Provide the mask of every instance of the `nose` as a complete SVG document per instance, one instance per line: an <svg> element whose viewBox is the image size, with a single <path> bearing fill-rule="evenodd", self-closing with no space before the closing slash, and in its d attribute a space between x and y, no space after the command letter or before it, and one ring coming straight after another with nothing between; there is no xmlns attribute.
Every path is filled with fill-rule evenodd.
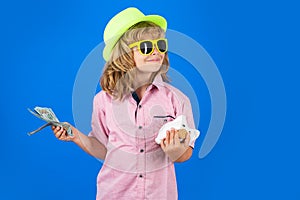
<svg viewBox="0 0 300 200"><path fill-rule="evenodd" d="M152 55L156 55L160 53L159 52L156 45L154 45L154 49L152 53Z"/></svg>

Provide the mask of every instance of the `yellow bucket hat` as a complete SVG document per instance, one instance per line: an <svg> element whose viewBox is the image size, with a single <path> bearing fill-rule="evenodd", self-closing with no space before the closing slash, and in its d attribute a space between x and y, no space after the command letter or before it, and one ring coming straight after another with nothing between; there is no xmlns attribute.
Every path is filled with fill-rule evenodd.
<svg viewBox="0 0 300 200"><path fill-rule="evenodd" d="M132 7L130 7L120 12L111 19L106 26L105 30L104 31L104 38L105 46L103 52L103 57L107 62L109 59L112 51L115 45L122 35L132 26L140 22L144 21L148 21L154 23L160 27L165 31L166 31L167 27L167 21L162 16L156 15L144 15L141 11L136 8Z"/></svg>

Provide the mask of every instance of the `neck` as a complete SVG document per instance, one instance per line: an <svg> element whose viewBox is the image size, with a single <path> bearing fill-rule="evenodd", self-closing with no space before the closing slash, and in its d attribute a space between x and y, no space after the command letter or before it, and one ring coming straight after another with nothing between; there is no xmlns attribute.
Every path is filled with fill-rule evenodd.
<svg viewBox="0 0 300 200"><path fill-rule="evenodd" d="M146 87L152 83L150 83L151 75L154 73L150 72L144 72L138 71L136 72L135 81L134 88L136 88L136 89L144 86Z"/></svg>
<svg viewBox="0 0 300 200"><path fill-rule="evenodd" d="M140 100L141 99L142 99L147 88L151 83L150 84L151 74L152 76L153 72L142 72L137 70L136 74L136 78L134 87L137 94Z"/></svg>

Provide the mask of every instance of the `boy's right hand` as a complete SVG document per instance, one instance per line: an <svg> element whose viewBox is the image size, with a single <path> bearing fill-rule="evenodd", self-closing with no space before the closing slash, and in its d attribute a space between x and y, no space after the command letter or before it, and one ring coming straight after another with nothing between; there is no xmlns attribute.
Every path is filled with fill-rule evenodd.
<svg viewBox="0 0 300 200"><path fill-rule="evenodd" d="M58 140L67 141L74 141L77 135L77 133L75 129L72 125L69 124L67 125L71 125L70 126L72 130L73 136L68 135L67 131L62 127L58 126L51 126L51 128L56 138L60 139Z"/></svg>

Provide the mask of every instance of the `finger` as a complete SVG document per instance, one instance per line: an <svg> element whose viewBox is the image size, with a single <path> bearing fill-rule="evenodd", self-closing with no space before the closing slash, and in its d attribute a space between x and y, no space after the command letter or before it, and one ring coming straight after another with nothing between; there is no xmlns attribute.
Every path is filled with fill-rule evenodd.
<svg viewBox="0 0 300 200"><path fill-rule="evenodd" d="M174 144L174 140L175 130L173 129L171 129L170 133L170 137L169 144Z"/></svg>
<svg viewBox="0 0 300 200"><path fill-rule="evenodd" d="M55 126L54 127L53 131L55 135L59 130L59 127Z"/></svg>
<svg viewBox="0 0 300 200"><path fill-rule="evenodd" d="M59 139L64 139L65 137L65 131L61 126Z"/></svg>
<svg viewBox="0 0 300 200"><path fill-rule="evenodd" d="M51 128L53 130L55 130L56 126L52 125Z"/></svg>
<svg viewBox="0 0 300 200"><path fill-rule="evenodd" d="M61 130L57 130L56 128L55 137L59 139L61 135Z"/></svg>
<svg viewBox="0 0 300 200"><path fill-rule="evenodd" d="M67 141L68 139L67 133L65 129L64 128L61 136L61 140Z"/></svg>
<svg viewBox="0 0 300 200"><path fill-rule="evenodd" d="M177 130L174 135L174 144L176 145L180 143L180 140L179 135Z"/></svg>
<svg viewBox="0 0 300 200"><path fill-rule="evenodd" d="M161 147L164 151L166 147L165 143L165 139L163 139L160 144Z"/></svg>
<svg viewBox="0 0 300 200"><path fill-rule="evenodd" d="M58 126L58 128L56 128L57 132L56 131L55 135L59 140L61 137L64 129L63 128Z"/></svg>
<svg viewBox="0 0 300 200"><path fill-rule="evenodd" d="M187 145L188 147L190 140L190 133L189 131L186 135L185 142L184 140L185 145Z"/></svg>
<svg viewBox="0 0 300 200"><path fill-rule="evenodd" d="M56 129L56 132L60 131L61 127L60 126L56 126L55 131Z"/></svg>
<svg viewBox="0 0 300 200"><path fill-rule="evenodd" d="M164 144L167 146L170 142L170 131L167 131L166 133L166 137L164 141Z"/></svg>

